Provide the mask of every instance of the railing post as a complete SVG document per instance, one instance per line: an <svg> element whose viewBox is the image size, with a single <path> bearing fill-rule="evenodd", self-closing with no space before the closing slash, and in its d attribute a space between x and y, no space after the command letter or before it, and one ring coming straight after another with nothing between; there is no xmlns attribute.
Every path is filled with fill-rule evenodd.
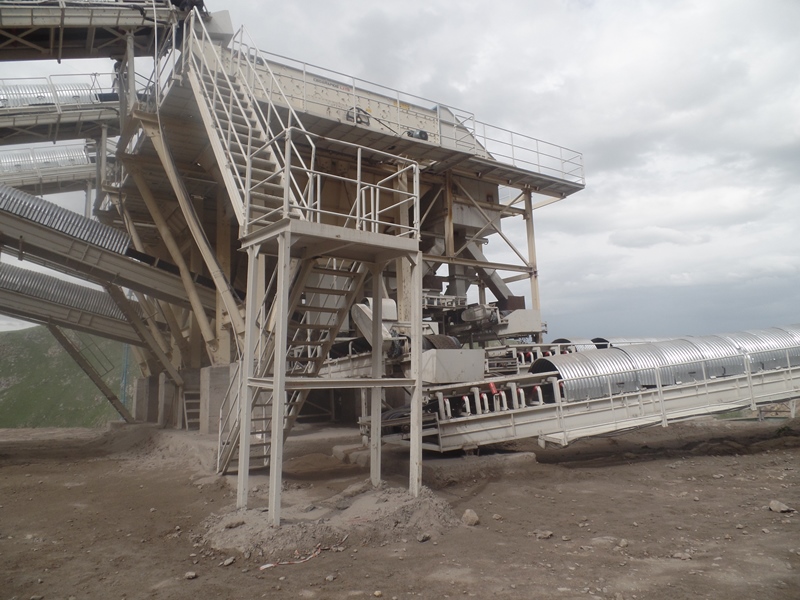
<svg viewBox="0 0 800 600"><path fill-rule="evenodd" d="M357 150L357 168L356 191L356 229L361 230L361 221L363 217L363 199L362 188L362 148L359 146Z"/></svg>
<svg viewBox="0 0 800 600"><path fill-rule="evenodd" d="M657 390L660 406L661 415L662 419L662 427L667 427L668 423L664 399L663 387L661 378L660 369L659 367L655 367L654 370L656 378L656 382Z"/></svg>
<svg viewBox="0 0 800 600"><path fill-rule="evenodd" d="M283 208L283 213L282 217L285 218L289 216L289 212L291 187L291 171L292 149L292 128L288 128L285 132L286 137L285 142L284 158L285 162L284 169L284 180L283 185L284 189Z"/></svg>
<svg viewBox="0 0 800 600"><path fill-rule="evenodd" d="M749 353L744 353L743 357L745 369L750 397L750 406L751 410L757 410L753 385L752 376L751 361Z"/></svg>

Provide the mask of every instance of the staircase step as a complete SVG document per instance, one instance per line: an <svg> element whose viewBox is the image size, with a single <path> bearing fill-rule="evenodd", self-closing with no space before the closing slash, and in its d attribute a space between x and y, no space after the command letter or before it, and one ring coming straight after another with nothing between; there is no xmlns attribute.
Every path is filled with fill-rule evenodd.
<svg viewBox="0 0 800 600"><path fill-rule="evenodd" d="M314 312L332 314L338 314L339 310L343 310L339 307L325 307L309 305L303 304L296 306L294 310L301 312Z"/></svg>
<svg viewBox="0 0 800 600"><path fill-rule="evenodd" d="M283 205L283 197L274 195L258 193L259 192L251 192L251 207L254 211L263 213L275 208L277 208Z"/></svg>
<svg viewBox="0 0 800 600"><path fill-rule="evenodd" d="M358 272L334 269L332 268L315 266L313 269L313 273L335 276L339 276L353 278L357 276Z"/></svg>
<svg viewBox="0 0 800 600"><path fill-rule="evenodd" d="M295 321L289 321L288 325L290 329L291 328L299 330L329 331L333 329L335 325L329 324L315 324L299 323Z"/></svg>
<svg viewBox="0 0 800 600"><path fill-rule="evenodd" d="M343 296L349 294L350 290L331 288L306 287L304 289L306 293L328 295L336 295Z"/></svg>
<svg viewBox="0 0 800 600"><path fill-rule="evenodd" d="M250 116L245 116L235 113L231 114L226 111L219 109L215 109L215 113L219 118L221 124L226 125L230 122L236 125L237 124L246 126L249 125L252 129L256 129L255 120Z"/></svg>
<svg viewBox="0 0 800 600"><path fill-rule="evenodd" d="M256 156L251 156L250 158L252 166L266 171L273 172L277 169L277 164L272 159L271 152L267 152L268 157ZM246 162L246 156L240 152L232 151L231 154L238 164L244 165Z"/></svg>

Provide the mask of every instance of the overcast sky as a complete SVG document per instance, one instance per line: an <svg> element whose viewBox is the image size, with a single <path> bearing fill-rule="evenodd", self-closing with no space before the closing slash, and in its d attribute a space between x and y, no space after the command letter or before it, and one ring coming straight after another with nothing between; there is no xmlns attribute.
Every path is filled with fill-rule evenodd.
<svg viewBox="0 0 800 600"><path fill-rule="evenodd" d="M568 0L422 1L326 0L206 2L209 10L230 9L234 27L244 24L261 49L343 72L473 112L477 119L583 152L587 189L535 213L543 317L549 324L550 338L567 336L672 336L742 330L800 322L800 33L800 2L793 0L614 1Z"/></svg>

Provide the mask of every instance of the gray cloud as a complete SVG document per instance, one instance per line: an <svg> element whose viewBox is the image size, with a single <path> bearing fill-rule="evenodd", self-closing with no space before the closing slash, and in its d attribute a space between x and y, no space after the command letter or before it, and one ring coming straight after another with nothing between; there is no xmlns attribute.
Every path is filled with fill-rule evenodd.
<svg viewBox="0 0 800 600"><path fill-rule="evenodd" d="M800 51L800 4L794 0L722 0L692 1L621 0L617 2L512 0L487 5L480 1L415 0L376 2L371 0L280 2L206 0L210 9L230 9L234 25L244 24L261 48L474 112L477 119L581 151L585 158L586 190L535 213L543 312L553 335L664 335L741 329L799 321L800 239L796 232L800 217L800 77L796 64ZM88 62L50 67L50 71L87 69ZM520 226L508 226L508 234L522 240Z"/></svg>

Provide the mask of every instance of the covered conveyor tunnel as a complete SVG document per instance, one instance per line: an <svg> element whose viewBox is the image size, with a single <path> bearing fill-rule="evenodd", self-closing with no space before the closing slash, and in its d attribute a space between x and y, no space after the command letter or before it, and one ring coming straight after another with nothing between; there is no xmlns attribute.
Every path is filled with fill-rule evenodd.
<svg viewBox="0 0 800 600"><path fill-rule="evenodd" d="M38 324L51 324L130 344L143 346L144 344L117 305L106 291L87 287L43 273L22 268L6 263L0 263L0 313Z"/></svg>
<svg viewBox="0 0 800 600"><path fill-rule="evenodd" d="M666 386L671 386L778 369L787 369L800 366L800 324L783 327L707 336L688 336L684 338L641 344L631 344L540 358L533 363L530 369L530 374L557 373L562 400L572 402L592 399ZM547 388L546 401L555 402L554 390Z"/></svg>
<svg viewBox="0 0 800 600"><path fill-rule="evenodd" d="M101 284L110 283L137 291L182 307L190 306L179 269L174 264L135 250L127 233L82 216L45 200L0 183L0 239L5 251L63 272ZM212 281L202 275L192 274L192 279L203 307L212 316L216 308L216 292Z"/></svg>

